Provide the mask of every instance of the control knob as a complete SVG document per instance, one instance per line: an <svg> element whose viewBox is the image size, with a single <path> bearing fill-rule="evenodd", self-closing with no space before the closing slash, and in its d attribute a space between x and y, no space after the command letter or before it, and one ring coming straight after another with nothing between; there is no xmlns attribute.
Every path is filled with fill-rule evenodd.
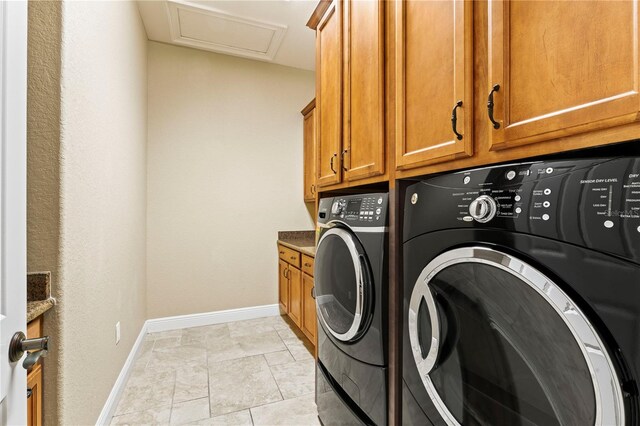
<svg viewBox="0 0 640 426"><path fill-rule="evenodd" d="M495 200L491 197L486 195L482 195L472 201L469 207L469 213L476 221L481 223L485 223L489 221L495 217L497 210L497 204Z"/></svg>
<svg viewBox="0 0 640 426"><path fill-rule="evenodd" d="M341 213L344 209L346 207L346 203L344 199L339 199L334 202L332 206L332 210L331 211L333 215L337 215Z"/></svg>

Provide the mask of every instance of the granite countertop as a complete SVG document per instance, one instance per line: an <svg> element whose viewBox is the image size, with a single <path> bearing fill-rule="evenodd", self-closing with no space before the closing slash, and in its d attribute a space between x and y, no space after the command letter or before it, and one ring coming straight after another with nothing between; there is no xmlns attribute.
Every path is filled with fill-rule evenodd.
<svg viewBox="0 0 640 426"><path fill-rule="evenodd" d="M48 311L50 309L55 305L55 300L51 296L51 273L48 272L27 273L27 322L29 322Z"/></svg>
<svg viewBox="0 0 640 426"><path fill-rule="evenodd" d="M298 251L314 258L316 249L315 244L315 231L280 231L278 234L278 243Z"/></svg>
<svg viewBox="0 0 640 426"><path fill-rule="evenodd" d="M46 312L50 309L55 305L54 299L50 298L45 300L33 301L27 301L27 323L35 319Z"/></svg>

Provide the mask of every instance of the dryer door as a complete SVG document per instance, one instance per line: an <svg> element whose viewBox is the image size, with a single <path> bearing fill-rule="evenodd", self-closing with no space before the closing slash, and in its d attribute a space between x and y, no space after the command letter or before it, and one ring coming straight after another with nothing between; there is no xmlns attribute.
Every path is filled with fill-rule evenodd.
<svg viewBox="0 0 640 426"><path fill-rule="evenodd" d="M438 256L425 267L415 284L409 303L408 318L409 339L420 380L440 415L448 425L625 425L622 391L612 361L594 327L572 300L551 280L531 266L507 254L483 247L469 247L451 250Z"/></svg>
<svg viewBox="0 0 640 426"><path fill-rule="evenodd" d="M368 322L369 310L371 299L371 279L370 268L363 249L356 237L349 230L336 226L325 232L318 242L315 260L314 280L318 318L328 333L340 341L349 342L357 340L363 333Z"/></svg>

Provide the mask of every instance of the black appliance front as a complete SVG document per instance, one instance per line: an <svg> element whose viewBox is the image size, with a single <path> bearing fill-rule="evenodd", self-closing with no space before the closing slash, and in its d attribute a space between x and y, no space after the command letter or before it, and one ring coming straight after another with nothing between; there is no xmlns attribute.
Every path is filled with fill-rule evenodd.
<svg viewBox="0 0 640 426"><path fill-rule="evenodd" d="M365 363L380 366L386 366L386 326L387 262L385 251L387 236L386 217L388 196L383 193L320 199L318 222L319 235L315 259L314 282L319 323L334 344L347 355Z"/></svg>
<svg viewBox="0 0 640 426"><path fill-rule="evenodd" d="M386 328L387 262L385 252L387 237L387 193L344 196L320 200L318 218L318 241L315 260L314 280L318 318L318 365L325 382L334 386L317 388L316 396L320 420L327 424L341 423L335 417L343 418L345 413L353 413L360 423L383 425L387 423L386 402ZM332 401L343 401L334 407ZM350 407L345 412L342 406Z"/></svg>
<svg viewBox="0 0 640 426"><path fill-rule="evenodd" d="M403 418L405 423L485 425L638 425L638 393L636 381L640 370L640 159L621 158L534 163L495 167L439 176L410 186L406 193L404 240Z"/></svg>

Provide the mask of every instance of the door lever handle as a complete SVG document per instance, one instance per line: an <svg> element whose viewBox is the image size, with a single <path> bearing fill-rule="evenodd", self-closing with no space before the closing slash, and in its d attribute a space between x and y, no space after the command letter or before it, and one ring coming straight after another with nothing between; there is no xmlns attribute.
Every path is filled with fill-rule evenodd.
<svg viewBox="0 0 640 426"><path fill-rule="evenodd" d="M28 354L23 363L23 367L27 369L31 368L42 356L46 356L48 352L49 337L47 336L39 338L27 339L23 332L20 331L15 333L11 340L9 347L9 358L10 362L16 362L27 352Z"/></svg>

